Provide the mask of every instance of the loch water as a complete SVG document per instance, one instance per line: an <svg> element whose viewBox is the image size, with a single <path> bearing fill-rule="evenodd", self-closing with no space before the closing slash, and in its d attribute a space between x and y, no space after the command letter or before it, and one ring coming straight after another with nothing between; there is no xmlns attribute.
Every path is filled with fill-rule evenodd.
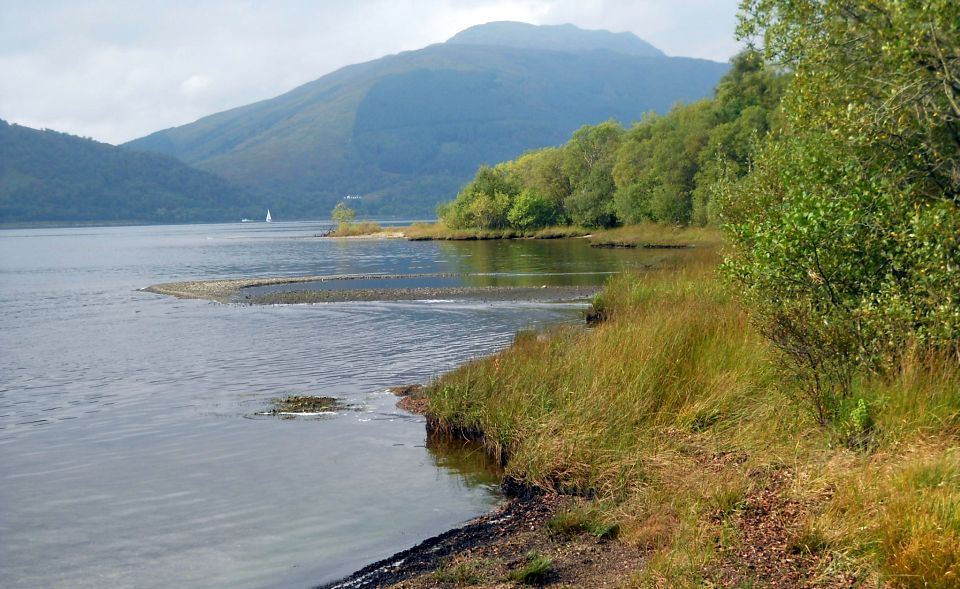
<svg viewBox="0 0 960 589"><path fill-rule="evenodd" d="M497 503L496 478L476 466L479 460L426 447L423 418L396 410L389 386L425 381L468 360L507 346L517 330L578 321L583 304L436 300L257 306L174 299L138 290L157 282L266 276L369 274L453 274L469 285L599 284L614 272L651 263L642 252L590 249L583 240L488 242L409 242L401 240L327 240L311 238L327 229L322 223L251 224L2 230L0 238L0 587L173 587L310 587L339 577L490 509ZM328 417L286 419L257 415L285 395L328 395L353 406Z"/></svg>

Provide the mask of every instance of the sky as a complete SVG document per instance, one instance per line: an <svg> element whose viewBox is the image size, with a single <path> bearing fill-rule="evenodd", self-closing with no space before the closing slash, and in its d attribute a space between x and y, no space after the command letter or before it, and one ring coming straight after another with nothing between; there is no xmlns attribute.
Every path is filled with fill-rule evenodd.
<svg viewBox="0 0 960 589"><path fill-rule="evenodd" d="M117 144L214 113L278 95L346 65L442 42L469 26L502 19L539 24L573 24L582 28L632 32L670 55L726 61L741 47L734 39L738 0L161 0L0 0L0 119L35 128L47 128Z"/></svg>

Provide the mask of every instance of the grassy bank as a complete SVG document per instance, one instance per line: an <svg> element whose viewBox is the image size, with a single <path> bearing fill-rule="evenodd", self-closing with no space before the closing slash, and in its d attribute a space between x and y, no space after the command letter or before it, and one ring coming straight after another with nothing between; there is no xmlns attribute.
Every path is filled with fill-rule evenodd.
<svg viewBox="0 0 960 589"><path fill-rule="evenodd" d="M721 232L717 228L695 227L682 227L666 224L645 223L604 230L599 230L592 233L589 239L592 246L596 247L657 248L686 247L704 247L715 248L719 246L722 240Z"/></svg>
<svg viewBox="0 0 960 589"><path fill-rule="evenodd" d="M476 228L452 229L441 223L419 223L397 229L409 240L481 240L504 239L549 239L583 237L588 237L592 246L600 247L651 248L667 247L717 247L722 239L719 231L712 228L680 227L672 225L648 223L627 226L611 229L588 229L577 226L556 226L529 230L511 229L480 229Z"/></svg>
<svg viewBox="0 0 960 589"><path fill-rule="evenodd" d="M715 277L716 254L705 248L696 262L681 270L617 278L600 297L608 320L593 330L565 326L545 333L520 333L511 348L493 357L474 361L437 380L428 390L428 407L439 430L480 433L490 453L504 461L507 474L531 484L590 497L586 509L597 521L616 522L620 541L649 552L645 565L616 578L623 587L780 586L835 586L956 587L960 581L960 372L956 359L906 357L898 374L884 379L863 375L857 381L844 418L827 427L818 425L802 402L801 388L777 369L776 353L750 326L747 314Z"/></svg>
<svg viewBox="0 0 960 589"><path fill-rule="evenodd" d="M526 238L537 239L551 239L577 237L581 237L589 234L589 230L575 226L558 226L527 230L513 229L480 229L476 228L454 229L448 227L439 221L438 223L418 223L405 227L399 228L407 239L415 241L442 240L462 241L471 240L516 239Z"/></svg>

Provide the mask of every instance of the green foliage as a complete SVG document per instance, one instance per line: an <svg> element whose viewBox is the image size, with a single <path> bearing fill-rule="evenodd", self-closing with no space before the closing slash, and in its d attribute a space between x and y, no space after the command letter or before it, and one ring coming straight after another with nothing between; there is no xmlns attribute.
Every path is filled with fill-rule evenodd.
<svg viewBox="0 0 960 589"><path fill-rule="evenodd" d="M558 217L558 211L556 205L531 189L525 188L520 193L513 203L507 217L511 226L524 230L555 225Z"/></svg>
<svg viewBox="0 0 960 589"><path fill-rule="evenodd" d="M911 348L956 352L960 343L960 90L960 5L954 2L834 1L820 3L756 0L748 3L741 34L762 35L767 55L793 70L784 104L782 137L765 145L742 182L723 182L723 216L734 246L726 267L754 308L762 329L783 351L793 372L807 384L808 397L820 421L829 420L849 392L852 374L860 368L884 372L897 364L898 357Z"/></svg>
<svg viewBox="0 0 960 589"><path fill-rule="evenodd" d="M731 70L721 82L715 99L675 106L665 117L650 113L626 132L615 120L579 128L564 146L531 152L494 168L510 186L502 191L512 202L521 191L529 191L517 212L502 218L502 209L485 200L473 205L479 194L495 195L489 181L492 168L482 167L453 203L442 207L439 217L453 229L507 227L523 230L541 224L572 223L593 229L648 222L703 226L717 221L714 186L719 181L743 176L762 137L778 124L776 112L783 86L783 77L764 65L759 53L748 51L736 57ZM551 203L552 210L539 202Z"/></svg>
<svg viewBox="0 0 960 589"><path fill-rule="evenodd" d="M456 200L440 209L441 218L448 227L457 228L502 229L511 226L508 216L513 206L513 202L520 191L520 186L509 174L506 166L502 165L494 168L487 166L481 166L474 179L462 189Z"/></svg>
<svg viewBox="0 0 960 589"><path fill-rule="evenodd" d="M526 153L511 163L511 172L521 185L531 190L553 204L557 211L561 214L564 199L572 192L571 179L563 170L564 150L560 148L546 148L541 150ZM563 220L557 219L558 223Z"/></svg>
<svg viewBox="0 0 960 589"><path fill-rule="evenodd" d="M844 444L851 449L860 450L868 450L873 446L876 440L876 426L871 405L864 398L859 398L853 407L847 414L846 418L841 425L841 434Z"/></svg>
<svg viewBox="0 0 960 589"><path fill-rule="evenodd" d="M692 210L691 193L694 187L694 178L698 168L698 156L707 142L709 128L715 124L717 106L711 101L704 101L687 106L676 107L667 117L650 116L642 126L635 127L628 135L620 152L614 169L618 190L623 190L625 195L618 199L618 212L621 217L637 221L646 220L684 224L690 223ZM630 208L633 203L640 205L639 209Z"/></svg>
<svg viewBox="0 0 960 589"><path fill-rule="evenodd" d="M356 217L356 211L348 207L342 201L337 203L337 204L331 212L331 218L337 225L338 230L344 230L351 224Z"/></svg>

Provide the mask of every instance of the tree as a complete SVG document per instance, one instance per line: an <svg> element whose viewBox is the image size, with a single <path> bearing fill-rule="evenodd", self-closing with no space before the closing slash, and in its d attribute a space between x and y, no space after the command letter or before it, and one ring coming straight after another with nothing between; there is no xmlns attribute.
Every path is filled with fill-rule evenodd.
<svg viewBox="0 0 960 589"><path fill-rule="evenodd" d="M515 200L508 214L508 220L513 227L523 230L548 226L557 223L558 212L556 205L532 190L524 188Z"/></svg>
<svg viewBox="0 0 960 589"><path fill-rule="evenodd" d="M625 130L615 121L608 121L595 126L584 126L576 131L569 142L564 147L564 155L562 169L569 179L572 190L565 200L564 207L574 223L587 227L609 227L618 224L613 204L613 196L616 187L612 175L613 164Z"/></svg>
<svg viewBox="0 0 960 589"><path fill-rule="evenodd" d="M613 171L617 192L617 213L620 218L632 222L643 220L683 224L690 222L692 207L692 193L700 152L707 141L708 131L715 123L715 114L712 101L702 101L689 105L678 105L666 117L650 116L628 132L618 153Z"/></svg>
<svg viewBox="0 0 960 589"><path fill-rule="evenodd" d="M352 223L356 216L356 212L352 209L348 207L341 201L334 208L331 213L331 217L337 225L338 230L344 230Z"/></svg>
<svg viewBox="0 0 960 589"><path fill-rule="evenodd" d="M756 310L763 329L793 361L793 365L809 380L822 420L828 417L831 400L849 390L850 373L861 367L881 371L891 369L905 349L960 351L960 30L960 4L952 1L840 0L812 1L748 0L740 32L763 40L765 55L793 72L784 101L783 133L762 148L749 173L739 182L725 184L722 217L733 246L725 266Z"/></svg>
<svg viewBox="0 0 960 589"><path fill-rule="evenodd" d="M453 228L475 228L486 229L503 228L509 225L507 215L512 205L513 200L520 191L520 184L511 176L509 164L502 164L495 167L481 166L478 170L474 179L463 188L452 203L438 209L442 219L447 226Z"/></svg>
<svg viewBox="0 0 960 589"><path fill-rule="evenodd" d="M557 212L562 216L563 201L571 194L572 190L569 176L563 170L564 148L550 147L524 154L513 163L511 171L519 184L532 190L554 206ZM563 222L562 218L558 218L554 222Z"/></svg>

